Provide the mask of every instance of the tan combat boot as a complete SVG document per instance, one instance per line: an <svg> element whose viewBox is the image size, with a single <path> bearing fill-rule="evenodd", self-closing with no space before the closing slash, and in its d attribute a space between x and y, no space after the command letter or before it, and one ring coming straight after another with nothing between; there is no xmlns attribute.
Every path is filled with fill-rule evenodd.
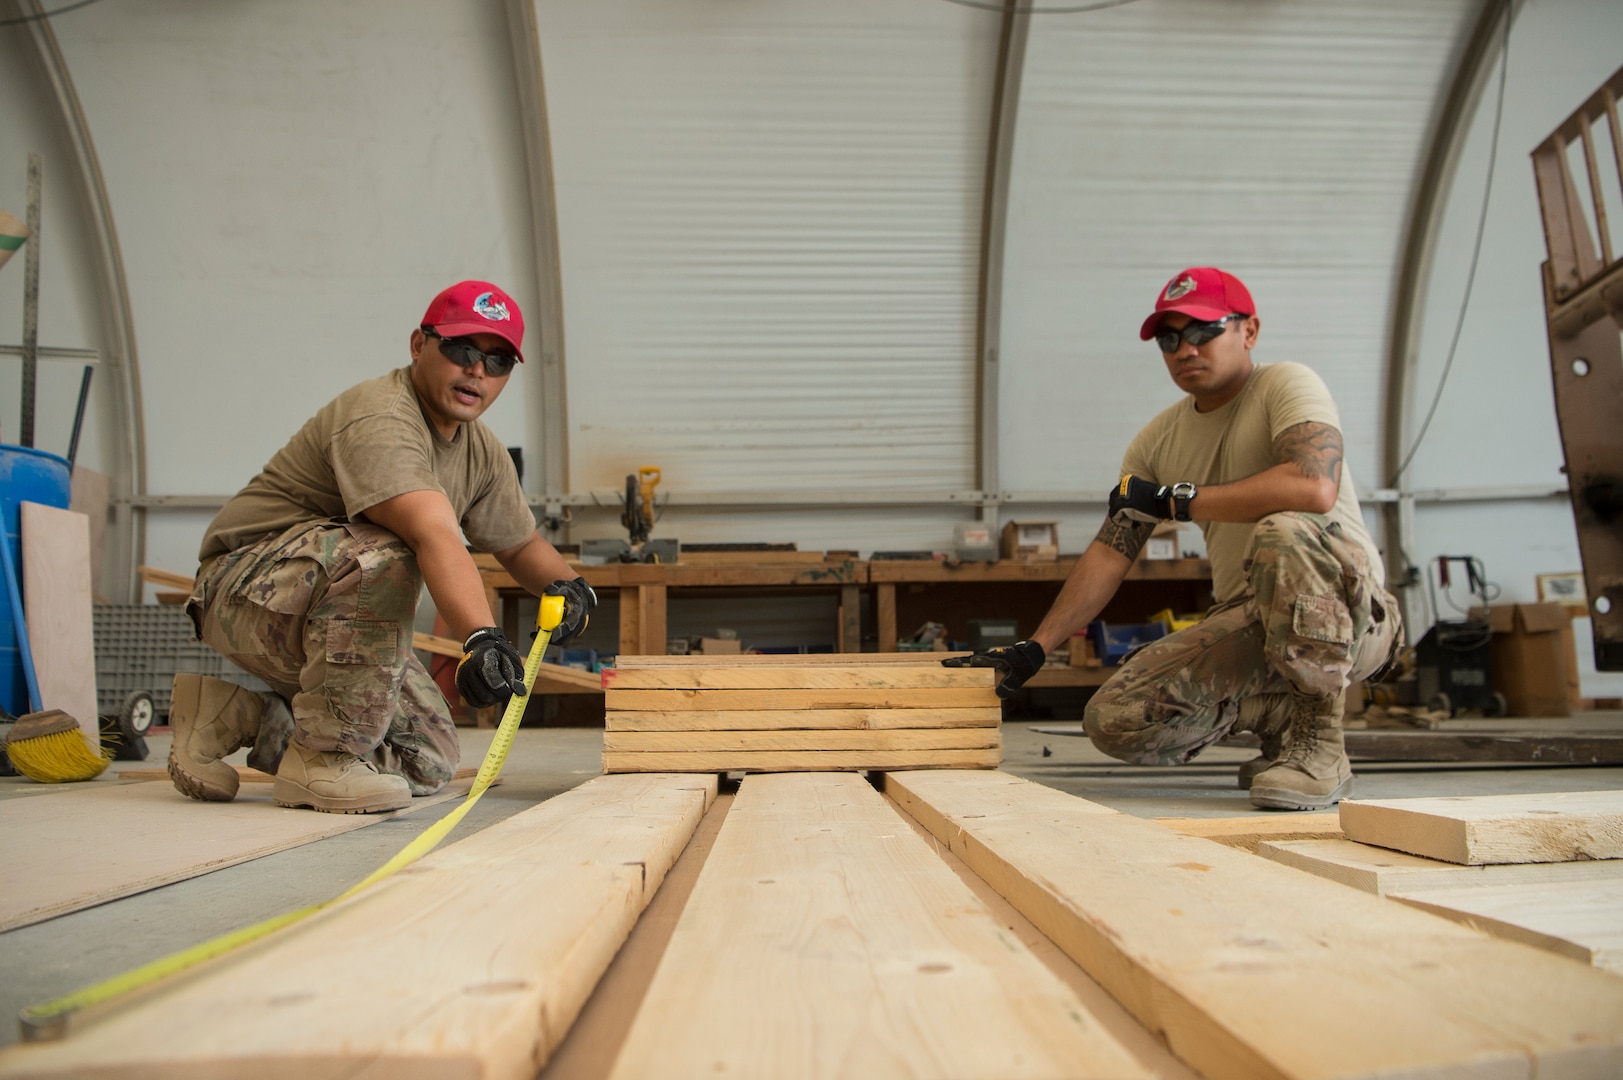
<svg viewBox="0 0 1623 1080"><path fill-rule="evenodd" d="M320 811L339 813L365 813L395 810L409 805L412 797L408 782L402 777L379 772L371 762L346 751L320 751L308 749L294 741L289 743L280 763L273 786L273 801L284 807L307 807Z"/></svg>
<svg viewBox="0 0 1623 1080"><path fill-rule="evenodd" d="M1249 791L1256 776L1274 765L1282 754L1285 735L1292 713L1292 697L1287 694L1262 694L1243 699L1240 704L1239 717L1233 728L1235 732L1254 731L1261 740L1261 753L1256 757L1241 764L1238 770L1238 788Z"/></svg>
<svg viewBox="0 0 1623 1080"><path fill-rule="evenodd" d="M1293 697L1293 711L1284 754L1276 764L1256 775L1250 790L1250 801L1259 808L1294 810L1322 809L1334 804L1352 792L1352 773L1345 749L1342 725L1344 694L1314 695L1295 693Z"/></svg>
<svg viewBox="0 0 1623 1080"><path fill-rule="evenodd" d="M167 769L176 788L191 798L207 801L231 801L239 789L239 776L235 768L221 760L240 748L253 745L258 734L264 706L264 697L230 682L197 674L177 674L174 679L169 717L173 735Z"/></svg>

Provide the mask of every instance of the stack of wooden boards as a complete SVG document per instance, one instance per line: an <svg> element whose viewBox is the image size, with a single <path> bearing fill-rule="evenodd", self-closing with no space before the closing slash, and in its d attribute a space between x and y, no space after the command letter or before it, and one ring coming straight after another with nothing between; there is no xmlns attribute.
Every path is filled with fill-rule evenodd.
<svg viewBox="0 0 1623 1080"><path fill-rule="evenodd" d="M1250 1078L1616 1076L1623 1072L1623 980L1529 948L996 771L937 770L887 774L884 795L850 773L747 775L735 796L718 795L714 776L603 775L428 856L412 869L314 919L73 1028L66 1040L0 1050L0 1076L532 1076L549 1063L583 1006L623 1009L629 1016L602 1072L622 1079L726 1076L1012 1078L1187 1076ZM595 986L641 912L697 832L712 836L645 982L612 995ZM987 885L1035 936L992 907ZM1061 962L1083 969L1080 983L1061 972Z"/></svg>
<svg viewBox="0 0 1623 1080"><path fill-rule="evenodd" d="M992 668L942 668L938 657L907 654L817 654L813 655L625 656L603 675L605 714L604 772L726 772L876 770L935 768L996 768L1001 762L1001 711Z"/></svg>
<svg viewBox="0 0 1623 1080"><path fill-rule="evenodd" d="M1345 839L1264 840L1255 848L1260 855L1375 894L1398 900L1497 935L1535 945L1623 975L1623 791L1598 791L1512 795L1359 801L1340 804L1340 822Z"/></svg>

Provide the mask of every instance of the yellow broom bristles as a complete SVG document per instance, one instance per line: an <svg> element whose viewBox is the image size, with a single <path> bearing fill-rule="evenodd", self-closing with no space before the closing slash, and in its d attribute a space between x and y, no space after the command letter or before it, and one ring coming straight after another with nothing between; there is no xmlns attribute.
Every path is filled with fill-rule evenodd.
<svg viewBox="0 0 1623 1080"><path fill-rule="evenodd" d="M106 769L111 759L92 750L73 717L59 709L24 715L13 727L6 744L6 752L17 772L38 782L49 783L74 782L94 779Z"/></svg>

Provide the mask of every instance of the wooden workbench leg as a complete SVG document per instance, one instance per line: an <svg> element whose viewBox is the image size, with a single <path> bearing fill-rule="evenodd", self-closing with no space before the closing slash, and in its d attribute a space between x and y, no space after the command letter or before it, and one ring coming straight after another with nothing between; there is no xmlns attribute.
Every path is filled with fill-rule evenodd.
<svg viewBox="0 0 1623 1080"><path fill-rule="evenodd" d="M895 583L879 583L876 588L875 600L878 647L878 652L897 652L897 635L895 589Z"/></svg>
<svg viewBox="0 0 1623 1080"><path fill-rule="evenodd" d="M846 584L841 586L839 605L839 620L837 630L836 651L858 653L862 652L861 625L861 596L860 587L855 584Z"/></svg>
<svg viewBox="0 0 1623 1080"><path fill-rule="evenodd" d="M638 585L637 594L639 613L640 653L644 655L665 655L667 648L667 587L663 584Z"/></svg>
<svg viewBox="0 0 1623 1080"><path fill-rule="evenodd" d="M641 595L643 587L623 585L617 589L619 601L619 653L627 655L641 655Z"/></svg>

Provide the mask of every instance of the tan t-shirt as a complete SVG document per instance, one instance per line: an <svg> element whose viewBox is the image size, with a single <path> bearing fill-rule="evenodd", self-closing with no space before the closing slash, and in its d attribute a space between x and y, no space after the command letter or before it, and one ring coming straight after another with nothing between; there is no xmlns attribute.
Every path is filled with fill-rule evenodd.
<svg viewBox="0 0 1623 1080"><path fill-rule="evenodd" d="M212 520L200 551L200 561L259 542L303 521L362 520L367 509L394 496L418 490L438 490L447 496L471 545L481 551L501 551L525 541L535 530L535 521L523 495L511 457L496 436L481 422L463 423L452 440L442 438L427 419L411 383L408 367L350 388L320 410Z"/></svg>
<svg viewBox="0 0 1623 1080"><path fill-rule="evenodd" d="M1273 441L1286 429L1309 420L1340 428L1339 412L1326 386L1313 370L1296 362L1257 366L1237 397L1209 414L1196 411L1194 399L1188 396L1152 419L1131 442L1124 457L1122 471L1163 485L1189 481L1198 487L1238 481L1274 466ZM1238 596L1245 590L1244 561L1254 527L1252 523L1200 522L1212 564L1215 599L1221 604ZM1340 525L1344 535L1366 548L1376 578L1384 580L1383 562L1365 526L1349 469L1343 462L1337 502L1327 516Z"/></svg>

